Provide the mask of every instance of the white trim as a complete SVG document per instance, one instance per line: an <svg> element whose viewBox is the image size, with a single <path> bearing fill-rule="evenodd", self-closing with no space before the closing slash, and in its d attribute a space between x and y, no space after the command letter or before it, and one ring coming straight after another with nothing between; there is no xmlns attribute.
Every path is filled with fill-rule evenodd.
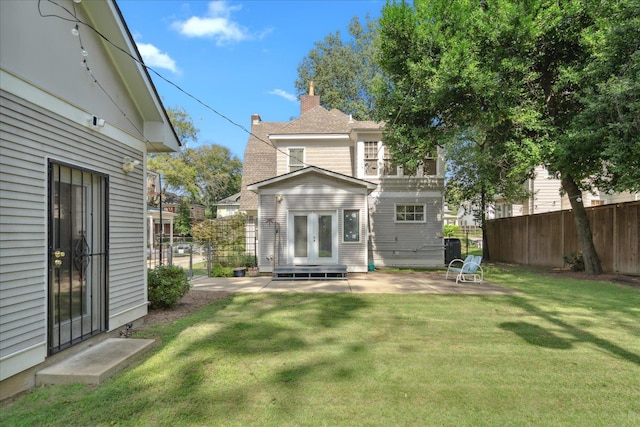
<svg viewBox="0 0 640 427"><path fill-rule="evenodd" d="M149 302L148 301L144 303L133 307L110 316L109 317L109 331L116 329L127 323L134 321L143 317L148 314L148 306Z"/></svg>
<svg viewBox="0 0 640 427"><path fill-rule="evenodd" d="M285 180L298 177L305 174L314 173L325 176L330 177L364 187L370 190L377 188L377 184L328 170L319 168L314 166L310 166L303 169L274 177L269 179L248 185L247 189L255 192L260 191L260 188L269 185L273 185Z"/></svg>
<svg viewBox="0 0 640 427"><path fill-rule="evenodd" d="M0 359L0 381L1 381L35 366L45 361L47 353L47 343L45 341L10 354Z"/></svg>
<svg viewBox="0 0 640 427"><path fill-rule="evenodd" d="M287 256L287 264L292 265L297 265L309 263L318 264L334 264L338 262L339 256L339 247L338 210L287 210L287 246L286 250ZM331 215L332 223L332 234L331 238L332 258L320 257L319 242L314 238L313 242L309 241L310 235L318 232L317 227L318 216ZM307 236L307 246L308 250L307 257L301 258L296 258L294 252L294 246L295 238L293 217L296 215L302 215L308 217L307 226L308 233Z"/></svg>
<svg viewBox="0 0 640 427"><path fill-rule="evenodd" d="M291 166L298 167L300 168L295 170L299 170L304 169L306 164L306 150L304 146L290 146L292 147L287 147L287 171L290 172L296 172L291 170ZM299 165L292 165L290 160L294 157L291 152L293 150L302 150L302 155L301 164Z"/></svg>
<svg viewBox="0 0 640 427"><path fill-rule="evenodd" d="M361 209L343 208L341 209L342 215L342 224L341 243L346 245L361 244L362 242L362 234L361 230L362 224L362 214ZM345 211L353 211L358 212L358 241L345 241Z"/></svg>
<svg viewBox="0 0 640 427"><path fill-rule="evenodd" d="M423 199L426 198L432 199L433 198L442 198L442 191L432 190L434 191L410 191L402 192L380 191L375 191L370 194L370 197L381 198L406 198L410 197Z"/></svg>
<svg viewBox="0 0 640 427"><path fill-rule="evenodd" d="M393 213L394 223L399 224L419 224L427 222L427 210L426 203L394 203L394 209ZM422 214L424 219L418 221L414 220L413 221L407 220L397 220L397 206L422 206L423 210ZM415 216L415 211L414 214Z"/></svg>
<svg viewBox="0 0 640 427"><path fill-rule="evenodd" d="M350 141L349 134L343 134L272 134L268 135L270 140L315 140L319 139L326 140L337 140L342 139Z"/></svg>
<svg viewBox="0 0 640 427"><path fill-rule="evenodd" d="M348 189L333 187L335 188L315 188L311 189L307 187L295 187L297 188L283 189L272 189L260 190L260 195L279 195L277 194L285 195L319 195L342 194L358 194L367 195L367 192L360 189Z"/></svg>
<svg viewBox="0 0 640 427"><path fill-rule="evenodd" d="M29 102L44 108L77 124L90 129L109 138L119 141L144 153L147 153L146 144L142 140L138 139L106 122L103 127L94 127L91 123L93 115L76 107L61 99L30 83L4 70L0 70L0 89L13 94ZM154 142L156 144L163 142Z"/></svg>

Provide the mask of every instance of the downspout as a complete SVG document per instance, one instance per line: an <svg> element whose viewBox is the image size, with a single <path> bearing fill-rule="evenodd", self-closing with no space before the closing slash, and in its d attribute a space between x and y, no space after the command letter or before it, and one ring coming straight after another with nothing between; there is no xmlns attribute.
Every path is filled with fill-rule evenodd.
<svg viewBox="0 0 640 427"><path fill-rule="evenodd" d="M275 195L275 204L274 227L274 233L273 256L273 262L272 275L275 275L276 261L277 253L277 249L278 245L277 244L279 231L278 233L278 208L279 204L282 200L282 195Z"/></svg>

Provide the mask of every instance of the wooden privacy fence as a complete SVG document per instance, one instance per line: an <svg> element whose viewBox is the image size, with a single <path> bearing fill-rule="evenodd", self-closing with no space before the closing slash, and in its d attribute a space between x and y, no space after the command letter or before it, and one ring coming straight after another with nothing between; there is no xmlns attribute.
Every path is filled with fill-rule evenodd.
<svg viewBox="0 0 640 427"><path fill-rule="evenodd" d="M575 251L580 251L572 211L565 210L555 212L525 216L496 219L486 222L489 254L492 261L516 263L535 266L560 267L564 265L563 256ZM636 275L640 275L640 201L598 206L586 208L590 223L595 247L601 261L604 272Z"/></svg>

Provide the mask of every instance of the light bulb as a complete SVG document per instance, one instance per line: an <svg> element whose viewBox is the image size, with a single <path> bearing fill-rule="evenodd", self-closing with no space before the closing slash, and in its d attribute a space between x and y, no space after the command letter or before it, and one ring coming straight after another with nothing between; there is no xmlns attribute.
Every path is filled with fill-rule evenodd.
<svg viewBox="0 0 640 427"><path fill-rule="evenodd" d="M82 55L83 57L87 57L88 56L88 52L87 51L83 49L82 51Z"/></svg>
<svg viewBox="0 0 640 427"><path fill-rule="evenodd" d="M79 32L77 24L76 27L72 28L71 33L75 36L79 36Z"/></svg>
<svg viewBox="0 0 640 427"><path fill-rule="evenodd" d="M82 0L73 0L73 2L77 4L81 3Z"/></svg>

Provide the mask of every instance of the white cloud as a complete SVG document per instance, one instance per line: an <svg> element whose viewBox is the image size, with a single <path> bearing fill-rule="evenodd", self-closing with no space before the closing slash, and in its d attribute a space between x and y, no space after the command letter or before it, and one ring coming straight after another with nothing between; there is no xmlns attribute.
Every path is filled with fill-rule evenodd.
<svg viewBox="0 0 640 427"><path fill-rule="evenodd" d="M241 5L235 6L230 6L224 0L220 1L213 1L209 3L206 15L202 17L197 16L193 16L184 21L175 21L172 26L182 34L188 37L206 37L215 39L218 45L223 45L232 42L236 42L252 38L249 30L231 19L231 13L240 9Z"/></svg>
<svg viewBox="0 0 640 427"><path fill-rule="evenodd" d="M293 102L297 102L297 96L294 95L286 92L286 91L279 89L276 89L269 91L268 94L279 96L289 101Z"/></svg>
<svg viewBox="0 0 640 427"><path fill-rule="evenodd" d="M177 73L177 69L175 61L166 53L161 52L156 46L146 43L136 43L143 60L146 65L153 68L163 68L172 71L173 73Z"/></svg>

